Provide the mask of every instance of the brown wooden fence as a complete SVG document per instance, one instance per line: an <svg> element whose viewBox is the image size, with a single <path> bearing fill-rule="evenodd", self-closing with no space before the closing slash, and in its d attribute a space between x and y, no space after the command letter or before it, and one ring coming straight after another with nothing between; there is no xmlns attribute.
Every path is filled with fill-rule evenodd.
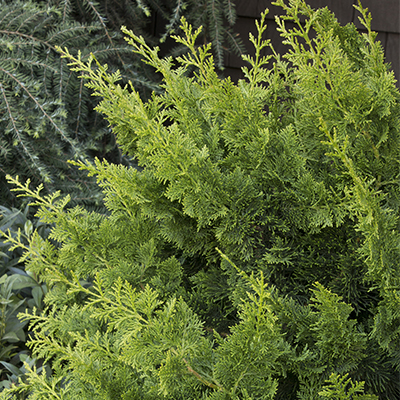
<svg viewBox="0 0 400 400"><path fill-rule="evenodd" d="M368 8L372 15L372 29L378 32L378 38L385 50L386 61L391 63L393 69L397 80L400 81L400 0L361 0L362 6ZM281 44L281 38L276 30L276 24L274 20L275 15L282 13L281 8L271 5L272 0L237 0L235 1L238 18L234 30L240 34L248 52L252 52L253 49L247 38L250 31L255 35L255 19L260 17L261 12L267 8L269 9L268 20L268 25L266 36L270 38L276 50L281 53L286 52L285 46ZM354 9L353 4L358 4L358 0L307 0L308 4L314 8L319 8L327 6L334 13L341 24L346 24L352 22L361 30L362 27L358 20L359 13ZM235 80L242 76L240 68L244 65L243 61L238 57L234 55L227 55L225 61L226 68L225 75L230 76Z"/></svg>

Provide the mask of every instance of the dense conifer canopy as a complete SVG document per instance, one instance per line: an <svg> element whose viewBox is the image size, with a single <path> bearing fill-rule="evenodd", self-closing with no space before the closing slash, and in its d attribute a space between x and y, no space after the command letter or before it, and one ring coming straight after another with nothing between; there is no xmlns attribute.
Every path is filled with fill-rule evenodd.
<svg viewBox="0 0 400 400"><path fill-rule="evenodd" d="M265 12L257 23L258 37L249 36L255 47L255 57L246 56L245 79L235 84L228 78L219 79L209 45L197 46L198 33L182 18L183 35L174 38L190 50L178 58L163 58L141 37L124 28L133 51L163 77L163 92L143 101L133 84L120 85L121 73L111 72L94 57L75 56L67 49L60 50L74 72L79 72L94 95L102 99L97 108L109 122L123 151L138 160L139 169L97 159L94 163L78 161L74 164L98 180L109 215L68 207L69 198L57 194L45 195L10 177L20 194L33 198L43 222L55 224L48 241L33 232L26 255L27 267L48 285L45 312L25 315L33 332L30 343L36 356L52 364L51 377L31 371L25 382L1 395L3 400L26 392L31 399L169 399L173 400L328 399L398 399L400 394L400 268L399 193L400 97L393 74L385 63L382 48L370 26L371 18L366 9L356 6L366 33L359 34L353 25L341 26L328 8L313 10L303 0L277 1L286 14L277 19L278 29L289 49L286 55L263 56L269 40L264 40ZM17 247L19 238L9 238Z"/></svg>

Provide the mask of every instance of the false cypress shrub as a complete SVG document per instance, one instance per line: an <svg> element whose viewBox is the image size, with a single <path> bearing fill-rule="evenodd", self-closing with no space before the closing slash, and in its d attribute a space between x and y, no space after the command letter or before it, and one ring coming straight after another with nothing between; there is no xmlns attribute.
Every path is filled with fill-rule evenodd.
<svg viewBox="0 0 400 400"><path fill-rule="evenodd" d="M302 0L276 1L287 13L276 22L289 51L284 56L263 54L270 42L263 40L265 12L257 25L258 37L249 36L255 47L255 57L243 57L250 65L238 85L217 76L209 45L196 47L197 35L183 18L184 37L174 37L191 51L176 59L162 57L142 39L125 29L134 52L163 76L163 92L144 103L132 85L119 86L119 73L110 73L92 57L87 64L63 50L73 70L81 72L93 94L103 99L97 108L109 121L123 150L140 161L141 170L101 161L75 164L95 177L103 191L109 216L67 206L69 199L55 194L45 196L12 178L21 194L35 199L41 220L55 225L48 241L34 233L27 253L28 267L48 285L45 313L22 315L29 320L33 333L30 343L36 356L51 362L53 373L49 377L32 370L26 382L2 393L3 398L27 394L30 398L81 399L398 399L400 386L399 193L400 96L375 33L371 31L371 16L360 6L356 7L366 31L360 35L353 25L341 26L328 9L313 10ZM9 238L18 247L18 238Z"/></svg>
<svg viewBox="0 0 400 400"><path fill-rule="evenodd" d="M57 45L67 46L73 55L82 50L82 60L93 51L99 62L108 64L113 71L119 68L124 81L131 80L143 99L149 97L152 90L161 91L158 86L159 78L152 68L141 63L139 55L133 53L120 32L120 24L125 23L137 34L143 34L152 45L164 40L149 29L150 22L156 15L163 18L164 26L157 24L165 37L170 30L178 28L180 16L184 10L188 20L207 27L201 39L212 43L213 51L221 68L224 52L235 49L240 52L240 41L231 28L235 19L235 7L229 0L223 5L211 0L205 0L200 8L198 2L186 6L179 1L156 1L149 5L132 0L105 0L99 1L77 0L18 1L2 0L0 10L0 165L0 204L22 206L5 180L6 174L17 175L24 180L30 177L32 186L44 183L44 194L58 190L71 195L70 206L80 204L88 208L105 211L102 205L102 194L94 179L66 161L72 157L93 160L95 156L116 163L134 166L136 161L120 152L113 133L101 116L93 111L96 101L75 73L68 69L67 63L55 49ZM42 288L36 281L25 273L23 262L19 262L21 248L9 253L0 235L0 383L0 389L9 386L23 374L22 359L29 360L25 343L27 322L16 321L18 312L35 305L40 309ZM7 229L14 231L32 225L25 208L24 213L12 208L0 206L0 231ZM212 13L207 13L212 2L215 6ZM182 47L173 49L175 53L183 52Z"/></svg>

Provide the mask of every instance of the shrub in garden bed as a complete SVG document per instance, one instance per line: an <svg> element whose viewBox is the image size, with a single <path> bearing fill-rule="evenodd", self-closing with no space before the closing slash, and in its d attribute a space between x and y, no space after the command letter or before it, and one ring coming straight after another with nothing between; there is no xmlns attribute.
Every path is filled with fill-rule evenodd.
<svg viewBox="0 0 400 400"><path fill-rule="evenodd" d="M244 69L245 79L235 83L217 76L209 45L197 47L196 35L183 18L182 27L186 36L174 38L191 52L176 59L160 57L142 38L124 30L134 51L163 76L164 93L143 102L132 86L118 86L119 74L110 72L93 58L87 63L63 50L73 70L80 72L95 95L103 99L96 109L107 118L123 151L137 158L142 170L100 161L76 164L96 178L103 191L109 217L80 207L66 208L69 200L56 194L42 197L39 191L10 178L21 194L33 198L42 222L55 224L49 239L59 243L59 248L36 234L31 235L27 268L47 283L46 310L42 314L26 313L21 318L29 320L34 334L30 342L36 356L52 362L52 376L30 372L27 381L1 394L5 399L25 394L34 398L75 399L396 399L400 396L399 362L400 358L399 169L400 98L393 75L385 63L382 49L370 27L371 17L362 7L356 7L366 31L360 35L353 25L340 26L328 9L313 10L302 0L278 1L287 13L276 21L289 51L284 55L262 56L269 43L263 39L265 12L257 24L258 37L249 36L255 47L255 57L244 57L250 66Z"/></svg>

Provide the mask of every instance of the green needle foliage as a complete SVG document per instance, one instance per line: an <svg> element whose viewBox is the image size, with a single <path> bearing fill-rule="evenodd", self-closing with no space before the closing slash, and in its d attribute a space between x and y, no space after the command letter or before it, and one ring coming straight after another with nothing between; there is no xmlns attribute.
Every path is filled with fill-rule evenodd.
<svg viewBox="0 0 400 400"><path fill-rule="evenodd" d="M359 34L353 25L341 26L329 9L312 10L303 0L277 1L286 14L276 22L289 51L284 55L263 56L266 12L257 23L258 37L249 36L256 49L254 57L243 57L251 66L244 69L245 79L236 83L218 77L210 45L195 46L200 30L195 30L182 18L183 36L174 37L190 51L177 58L163 58L141 37L124 28L133 51L163 76L163 91L144 102L132 84L119 86L120 73L110 71L92 56L87 60L63 49L73 71L80 72L94 95L103 98L96 109L106 116L124 153L137 158L141 170L97 159L93 164L78 161L74 164L96 178L104 194L108 215L68 206L70 199L57 193L45 195L10 177L20 194L33 199L42 223L55 224L48 240L33 232L25 257L28 269L48 285L44 313L25 313L20 317L31 322L33 355L51 364L53 372L50 377L31 368L24 383L2 392L2 398L57 399L197 399L218 400L293 399L311 400L398 399L400 395L400 274L399 187L400 95L375 33L371 31L371 16L360 5L356 8L367 33ZM8 236L13 248L19 246L18 237Z"/></svg>
<svg viewBox="0 0 400 400"><path fill-rule="evenodd" d="M48 192L61 187L65 193L72 193L75 201L94 205L101 200L101 195L96 191L94 183L68 165L67 160L71 158L84 159L91 148L99 157L101 149L97 145L102 137L105 143L110 141L103 123L90 115L90 94L80 83L75 74L71 74L55 49L55 45L68 45L73 52L91 45L102 61L111 55L115 56L124 51L122 46L106 47L104 38L109 32L104 32L99 22L81 24L74 20L68 8L62 8L57 4L16 1L10 2L2 1L0 15L0 33L1 37L0 58L0 96L1 134L0 138L1 160L2 204L17 204L5 183L5 174L18 174L26 178L30 177L36 185L43 182ZM107 153L114 145L104 143L103 152Z"/></svg>
<svg viewBox="0 0 400 400"><path fill-rule="evenodd" d="M223 12L224 6L212 0L204 1L204 7L180 2L153 2L147 6L139 1L115 1L105 0L98 2L86 0L11 1L1 0L0 7L0 183L4 188L0 195L0 204L14 207L20 205L6 183L6 174L28 178L36 185L42 183L47 193L58 190L71 194L73 203L92 207L101 205L102 197L94 181L76 167L67 163L68 159L91 160L95 157L126 165L135 165L132 160L122 154L116 143L114 135L101 117L93 111L96 101L77 75L68 69L67 63L56 50L56 46L67 47L73 55L80 51L82 60L87 59L91 51L100 63L108 63L110 70L120 69L124 81L130 80L143 98L148 98L153 90L158 91L159 76L143 64L138 56L134 55L123 39L120 30L121 23L126 25L155 45L160 43L168 33L176 29L183 11L187 11L188 19L197 25L204 24L208 27L208 33L201 38L212 43L219 67L223 68L223 54L229 49L241 52L240 40L233 34L231 27L235 20L234 7L230 0L226 2L229 12ZM165 32L159 38L150 32L151 13L165 19ZM183 50L172 49L178 53Z"/></svg>

